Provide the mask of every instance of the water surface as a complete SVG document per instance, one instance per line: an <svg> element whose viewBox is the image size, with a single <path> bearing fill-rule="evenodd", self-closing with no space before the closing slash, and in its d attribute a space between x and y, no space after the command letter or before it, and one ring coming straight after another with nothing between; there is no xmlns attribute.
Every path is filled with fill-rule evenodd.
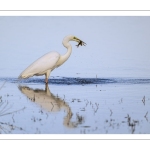
<svg viewBox="0 0 150 150"><path fill-rule="evenodd" d="M150 105L150 96L149 92L150 86L150 79L119 78L79 78L57 77L51 77L49 80L49 84L45 85L43 78L32 78L20 81L15 78L0 78L0 118L1 116L0 129L0 133L10 133L14 134L19 133L33 134L37 133L50 134L52 133L57 134L124 134L150 134L149 124L150 125L149 117Z"/></svg>

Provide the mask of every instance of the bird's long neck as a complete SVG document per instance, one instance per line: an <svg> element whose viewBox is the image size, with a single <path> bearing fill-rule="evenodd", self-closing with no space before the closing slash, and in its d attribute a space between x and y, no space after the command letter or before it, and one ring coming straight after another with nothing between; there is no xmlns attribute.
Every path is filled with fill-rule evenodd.
<svg viewBox="0 0 150 150"><path fill-rule="evenodd" d="M61 63L63 63L68 59L71 54L72 51L72 47L70 43L69 44L69 40L65 39L63 41L64 48L65 46L67 48L67 52L63 55L61 57Z"/></svg>

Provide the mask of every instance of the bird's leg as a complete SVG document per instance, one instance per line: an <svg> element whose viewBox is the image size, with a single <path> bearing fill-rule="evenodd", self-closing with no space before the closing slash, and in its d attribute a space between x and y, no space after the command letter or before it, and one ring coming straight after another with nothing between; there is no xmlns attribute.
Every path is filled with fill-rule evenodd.
<svg viewBox="0 0 150 150"><path fill-rule="evenodd" d="M45 85L45 93L50 96L51 96L51 93L47 82Z"/></svg>
<svg viewBox="0 0 150 150"><path fill-rule="evenodd" d="M45 78L45 82L47 85L48 81L48 78Z"/></svg>
<svg viewBox="0 0 150 150"><path fill-rule="evenodd" d="M48 79L50 75L51 70L48 70L45 75L45 83L47 84L48 83Z"/></svg>

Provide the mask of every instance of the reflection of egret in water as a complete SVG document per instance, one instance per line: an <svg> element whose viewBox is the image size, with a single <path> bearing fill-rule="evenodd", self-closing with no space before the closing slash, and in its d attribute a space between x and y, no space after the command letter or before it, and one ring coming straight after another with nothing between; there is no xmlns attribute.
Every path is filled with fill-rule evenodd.
<svg viewBox="0 0 150 150"><path fill-rule="evenodd" d="M82 123L81 122L77 117L77 122L71 122L72 115L73 115L71 110L68 104L62 99L57 96L56 96L50 92L48 85L49 84L45 84L45 90L40 89L36 89L30 88L26 86L20 86L18 87L22 93L26 95L31 101L36 103L42 107L42 109L43 109L49 112L57 112L61 110L62 109L64 109L67 113L67 114L64 119L64 125L68 127L73 128L77 126L77 125Z"/></svg>

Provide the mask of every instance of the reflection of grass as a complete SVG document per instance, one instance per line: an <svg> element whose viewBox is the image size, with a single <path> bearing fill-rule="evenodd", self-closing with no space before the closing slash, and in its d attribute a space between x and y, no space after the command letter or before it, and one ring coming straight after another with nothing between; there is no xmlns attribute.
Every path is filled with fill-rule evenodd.
<svg viewBox="0 0 150 150"><path fill-rule="evenodd" d="M3 116L13 114L17 112L25 109L25 107L21 109L15 111L9 112L8 112L12 107L13 106L9 106L8 101L3 101L2 96L0 96L0 117ZM3 133L11 133L11 131L16 129L23 130L21 127L14 126L13 124L8 123L4 122L0 122L0 134ZM0 88L0 91L4 85L5 85L6 81L5 81ZM13 120L13 115L12 118Z"/></svg>
<svg viewBox="0 0 150 150"><path fill-rule="evenodd" d="M132 135L135 131L135 128L138 123L139 125L139 121L137 120L131 120L131 117L129 115L128 113L127 117L124 118L127 118L128 126L132 128L131 129Z"/></svg>
<svg viewBox="0 0 150 150"><path fill-rule="evenodd" d="M3 102L2 100L0 103L0 116L2 116L12 114L25 109L25 107L21 109L11 112L5 113L6 112L13 106L7 107L8 105L8 101Z"/></svg>
<svg viewBox="0 0 150 150"><path fill-rule="evenodd" d="M3 133L11 133L11 131L16 129L23 130L21 127L14 126L13 124L6 123L0 122L0 134Z"/></svg>
<svg viewBox="0 0 150 150"><path fill-rule="evenodd" d="M1 97L0 108L0 116L1 116L5 115L5 111L6 112L12 107L10 106L11 107L7 107L8 105L8 101L6 102L7 101L3 102ZM8 113L6 113L6 114L7 114Z"/></svg>
<svg viewBox="0 0 150 150"><path fill-rule="evenodd" d="M3 101L1 96L0 101L0 117L3 116L13 114L17 112L25 109L25 107L21 109L15 111L9 112L7 111L13 106L9 106L8 103L8 101ZM4 122L6 123L3 122L0 122L0 133L10 133L11 131L16 129L23 130L22 128L14 126L13 124L8 123ZM13 115L12 118L13 120Z"/></svg>
<svg viewBox="0 0 150 150"><path fill-rule="evenodd" d="M0 91L4 85L5 85L6 81L4 81L4 82L0 88Z"/></svg>

